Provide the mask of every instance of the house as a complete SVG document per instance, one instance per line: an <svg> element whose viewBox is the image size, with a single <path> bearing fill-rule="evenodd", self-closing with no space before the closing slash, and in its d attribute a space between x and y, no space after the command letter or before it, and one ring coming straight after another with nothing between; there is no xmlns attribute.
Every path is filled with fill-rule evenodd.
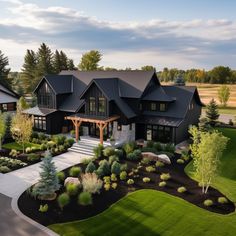
<svg viewBox="0 0 236 236"><path fill-rule="evenodd" d="M34 116L34 128L40 131L44 131L49 134L54 134L69 131L75 127L77 140L80 134L100 137L101 144L104 138L113 137L118 140L130 140L141 139L158 141L166 143L168 142L179 143L188 137L188 129L189 125L197 124L201 113L202 104L196 87L182 86L165 86L161 85L154 71L63 71L58 75L48 75L42 78L35 90L38 101L38 105L25 111L27 113Z"/></svg>
<svg viewBox="0 0 236 236"><path fill-rule="evenodd" d="M15 111L16 109L16 107L19 96L14 92L13 91L2 84L0 82L0 112L4 112Z"/></svg>

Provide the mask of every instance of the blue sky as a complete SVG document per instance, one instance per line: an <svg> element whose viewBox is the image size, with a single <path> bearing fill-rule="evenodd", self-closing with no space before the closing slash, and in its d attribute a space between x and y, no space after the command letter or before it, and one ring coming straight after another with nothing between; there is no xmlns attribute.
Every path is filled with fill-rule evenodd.
<svg viewBox="0 0 236 236"><path fill-rule="evenodd" d="M184 69L196 67L208 69L217 65L226 65L236 68L236 0L200 0L196 1L184 0L93 0L28 0L0 0L0 48L9 58L12 70L20 70L26 49L36 50L41 42L45 42L53 49L63 49L78 64L82 54L91 49L96 49L101 51L103 55L101 65L122 68L128 67L137 68L147 64L155 65L159 71L164 67L176 67Z"/></svg>

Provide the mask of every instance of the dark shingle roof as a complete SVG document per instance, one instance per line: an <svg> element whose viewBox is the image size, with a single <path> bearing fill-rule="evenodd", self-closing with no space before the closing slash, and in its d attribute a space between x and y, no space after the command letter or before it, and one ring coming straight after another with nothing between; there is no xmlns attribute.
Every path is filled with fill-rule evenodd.
<svg viewBox="0 0 236 236"><path fill-rule="evenodd" d="M15 93L15 92L10 89L6 87L2 84L0 82L0 92L3 94L4 93L9 95L15 98L18 98L19 96L19 95Z"/></svg>

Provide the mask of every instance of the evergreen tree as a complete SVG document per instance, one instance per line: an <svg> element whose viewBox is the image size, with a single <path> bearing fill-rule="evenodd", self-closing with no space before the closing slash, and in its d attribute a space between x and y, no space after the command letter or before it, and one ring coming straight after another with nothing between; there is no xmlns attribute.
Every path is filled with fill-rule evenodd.
<svg viewBox="0 0 236 236"><path fill-rule="evenodd" d="M176 86L184 86L185 84L184 78L183 78L182 74L180 74L175 78L174 83Z"/></svg>
<svg viewBox="0 0 236 236"><path fill-rule="evenodd" d="M53 60L53 53L52 53L50 48L44 43L42 43L39 48L37 54L37 62L38 60L37 67L37 77L38 81L44 76L48 74L53 74L53 64L52 66Z"/></svg>
<svg viewBox="0 0 236 236"><path fill-rule="evenodd" d="M77 69L74 64L74 61L71 59L69 59L68 62L68 70L77 70Z"/></svg>
<svg viewBox="0 0 236 236"><path fill-rule="evenodd" d="M212 126L216 126L215 125L219 117L218 107L214 99L213 98L207 106L206 115L206 116L208 120L210 125Z"/></svg>
<svg viewBox="0 0 236 236"><path fill-rule="evenodd" d="M10 64L9 63L8 58L4 56L4 55L0 49L0 83L8 87L12 86L11 85L8 80L8 75L10 71L10 69L6 67Z"/></svg>
<svg viewBox="0 0 236 236"><path fill-rule="evenodd" d="M68 70L68 58L66 54L62 51L60 51L60 55L61 65L61 70Z"/></svg>
<svg viewBox="0 0 236 236"><path fill-rule="evenodd" d="M93 50L90 51L82 55L81 61L78 67L81 70L88 71L97 70L99 69L99 65L98 64L101 60L102 59L102 55L99 51Z"/></svg>
<svg viewBox="0 0 236 236"><path fill-rule="evenodd" d="M9 139L8 140L12 138L11 133L11 128L12 114L10 113L6 113L5 125L6 125L5 135L5 139Z"/></svg>
<svg viewBox="0 0 236 236"><path fill-rule="evenodd" d="M212 130L212 128L209 124L208 119L205 117L201 118L200 118L198 126L200 131L204 132L208 132Z"/></svg>
<svg viewBox="0 0 236 236"><path fill-rule="evenodd" d="M41 199L45 199L45 200L54 196L56 191L59 190L60 186L55 165L53 161L52 163L52 157L50 152L48 151L45 152L45 157L44 157L41 165L40 166L41 170L40 175L40 179L38 183L39 184L36 184L33 190L34 194L40 198Z"/></svg>
<svg viewBox="0 0 236 236"><path fill-rule="evenodd" d="M56 74L60 73L60 72L62 69L61 56L59 52L57 51L59 50L56 50L54 55L53 58L53 65L54 71Z"/></svg>
<svg viewBox="0 0 236 236"><path fill-rule="evenodd" d="M0 115L0 151L2 148L2 141L5 135L6 130L5 115L4 116L1 112Z"/></svg>
<svg viewBox="0 0 236 236"><path fill-rule="evenodd" d="M29 93L33 91L35 86L38 81L36 77L37 64L37 60L36 53L32 50L27 50L26 54L24 58L24 62L22 72L22 76L21 78L22 84L24 88L25 93Z"/></svg>
<svg viewBox="0 0 236 236"><path fill-rule="evenodd" d="M21 110L24 110L29 108L30 106L29 105L26 101L24 97L20 97L20 98L17 105L19 106L17 107Z"/></svg>

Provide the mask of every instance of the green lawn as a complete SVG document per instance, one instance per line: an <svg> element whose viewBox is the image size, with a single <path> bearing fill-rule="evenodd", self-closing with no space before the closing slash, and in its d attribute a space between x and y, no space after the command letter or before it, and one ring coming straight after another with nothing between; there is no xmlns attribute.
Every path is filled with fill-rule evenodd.
<svg viewBox="0 0 236 236"><path fill-rule="evenodd" d="M82 221L77 221L69 223L53 225L49 227L60 235L71 236L109 235L116 236L125 235L129 236L136 235L142 235L187 236L201 235L208 236L232 236L236 235L236 212L225 216L207 211L193 205L179 198L160 192L153 190L140 190L127 196L99 215ZM222 158L222 163L220 176L215 181L214 186L227 195L232 200L236 203L236 130L226 129L221 129L222 132L231 139L225 152ZM185 170L192 177L192 163Z"/></svg>
<svg viewBox="0 0 236 236"><path fill-rule="evenodd" d="M236 107L229 107L223 108L219 107L219 113L222 114L227 114L236 116ZM204 106L203 110L205 111L206 109Z"/></svg>
<svg viewBox="0 0 236 236"><path fill-rule="evenodd" d="M12 150L13 149L17 150L18 151L22 151L23 149L23 147L19 144L15 142L11 142L13 143L8 143L3 145L3 148ZM30 143L26 143L25 146L25 148L30 147L30 148L35 147L36 149L40 149L40 145L38 144Z"/></svg>

